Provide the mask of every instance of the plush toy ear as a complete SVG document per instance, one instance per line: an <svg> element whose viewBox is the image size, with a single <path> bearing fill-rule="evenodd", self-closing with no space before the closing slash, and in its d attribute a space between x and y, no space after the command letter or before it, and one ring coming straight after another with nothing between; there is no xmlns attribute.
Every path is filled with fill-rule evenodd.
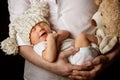
<svg viewBox="0 0 120 80"><path fill-rule="evenodd" d="M100 5L103 0L95 0L95 3L98 5Z"/></svg>
<svg viewBox="0 0 120 80"><path fill-rule="evenodd" d="M97 25L96 21L93 19L92 18L91 23L92 25L96 27Z"/></svg>
<svg viewBox="0 0 120 80"><path fill-rule="evenodd" d="M100 51L103 55L104 54L110 51L111 49L112 51L112 48L116 45L117 41L118 41L116 36L112 36L114 37L107 35L109 36L105 36L101 42L99 46Z"/></svg>

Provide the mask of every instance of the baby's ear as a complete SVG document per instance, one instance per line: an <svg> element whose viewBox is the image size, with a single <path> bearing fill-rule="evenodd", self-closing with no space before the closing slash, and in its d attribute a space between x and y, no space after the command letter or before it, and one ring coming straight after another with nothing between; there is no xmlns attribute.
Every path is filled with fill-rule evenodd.
<svg viewBox="0 0 120 80"><path fill-rule="evenodd" d="M95 0L96 5L100 5L103 0Z"/></svg>

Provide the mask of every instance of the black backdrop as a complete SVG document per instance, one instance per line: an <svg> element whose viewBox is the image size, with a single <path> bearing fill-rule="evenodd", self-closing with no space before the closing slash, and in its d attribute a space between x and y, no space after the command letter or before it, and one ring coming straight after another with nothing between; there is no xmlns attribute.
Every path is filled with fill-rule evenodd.
<svg viewBox="0 0 120 80"><path fill-rule="evenodd" d="M0 51L0 80L23 80L23 76L24 64L24 60L21 56L17 55L16 56L10 55L5 55L4 52L3 53L1 49ZM8 35L8 31L9 17L8 9L7 0L0 0L0 41L1 41L7 37Z"/></svg>

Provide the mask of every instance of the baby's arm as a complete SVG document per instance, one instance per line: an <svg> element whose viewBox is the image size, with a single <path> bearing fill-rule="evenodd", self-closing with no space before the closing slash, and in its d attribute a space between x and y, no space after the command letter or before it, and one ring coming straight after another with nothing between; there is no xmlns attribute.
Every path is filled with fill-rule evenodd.
<svg viewBox="0 0 120 80"><path fill-rule="evenodd" d="M54 34L50 33L47 38L47 46L45 50L43 51L43 55L42 55L44 59L50 62L54 62L56 58L57 54L59 51L62 41L66 39L70 36L70 33L68 31L64 30L59 30L59 32L58 30L56 34Z"/></svg>
<svg viewBox="0 0 120 80"><path fill-rule="evenodd" d="M51 62L55 61L57 53L57 51L56 40L53 34L51 33L49 34L48 35L47 40L47 44L46 48L43 52L42 55L44 59L50 62Z"/></svg>

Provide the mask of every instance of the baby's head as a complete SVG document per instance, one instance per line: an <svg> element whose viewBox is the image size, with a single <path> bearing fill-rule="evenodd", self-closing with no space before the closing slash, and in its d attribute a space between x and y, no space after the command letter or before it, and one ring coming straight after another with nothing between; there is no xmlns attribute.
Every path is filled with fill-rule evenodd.
<svg viewBox="0 0 120 80"><path fill-rule="evenodd" d="M36 44L42 41L45 41L46 39L48 34L51 33L51 29L49 24L44 21L38 23L34 26L33 27L31 30L30 35L30 40L31 44L35 45Z"/></svg>
<svg viewBox="0 0 120 80"><path fill-rule="evenodd" d="M44 2L43 4L42 2L40 6L35 6L31 7L27 10L21 15L19 17L9 24L9 37L2 41L1 44L1 49L8 55L13 54L17 54L19 50L18 49L18 44L19 40L17 43L17 39L18 40L16 36L18 36L23 40L21 41L27 45L31 45L30 38L30 32L34 25L35 27L36 23L38 25L39 22L44 22L48 24L49 25L48 21L46 19L48 16L48 10L49 12L48 8L48 4Z"/></svg>

